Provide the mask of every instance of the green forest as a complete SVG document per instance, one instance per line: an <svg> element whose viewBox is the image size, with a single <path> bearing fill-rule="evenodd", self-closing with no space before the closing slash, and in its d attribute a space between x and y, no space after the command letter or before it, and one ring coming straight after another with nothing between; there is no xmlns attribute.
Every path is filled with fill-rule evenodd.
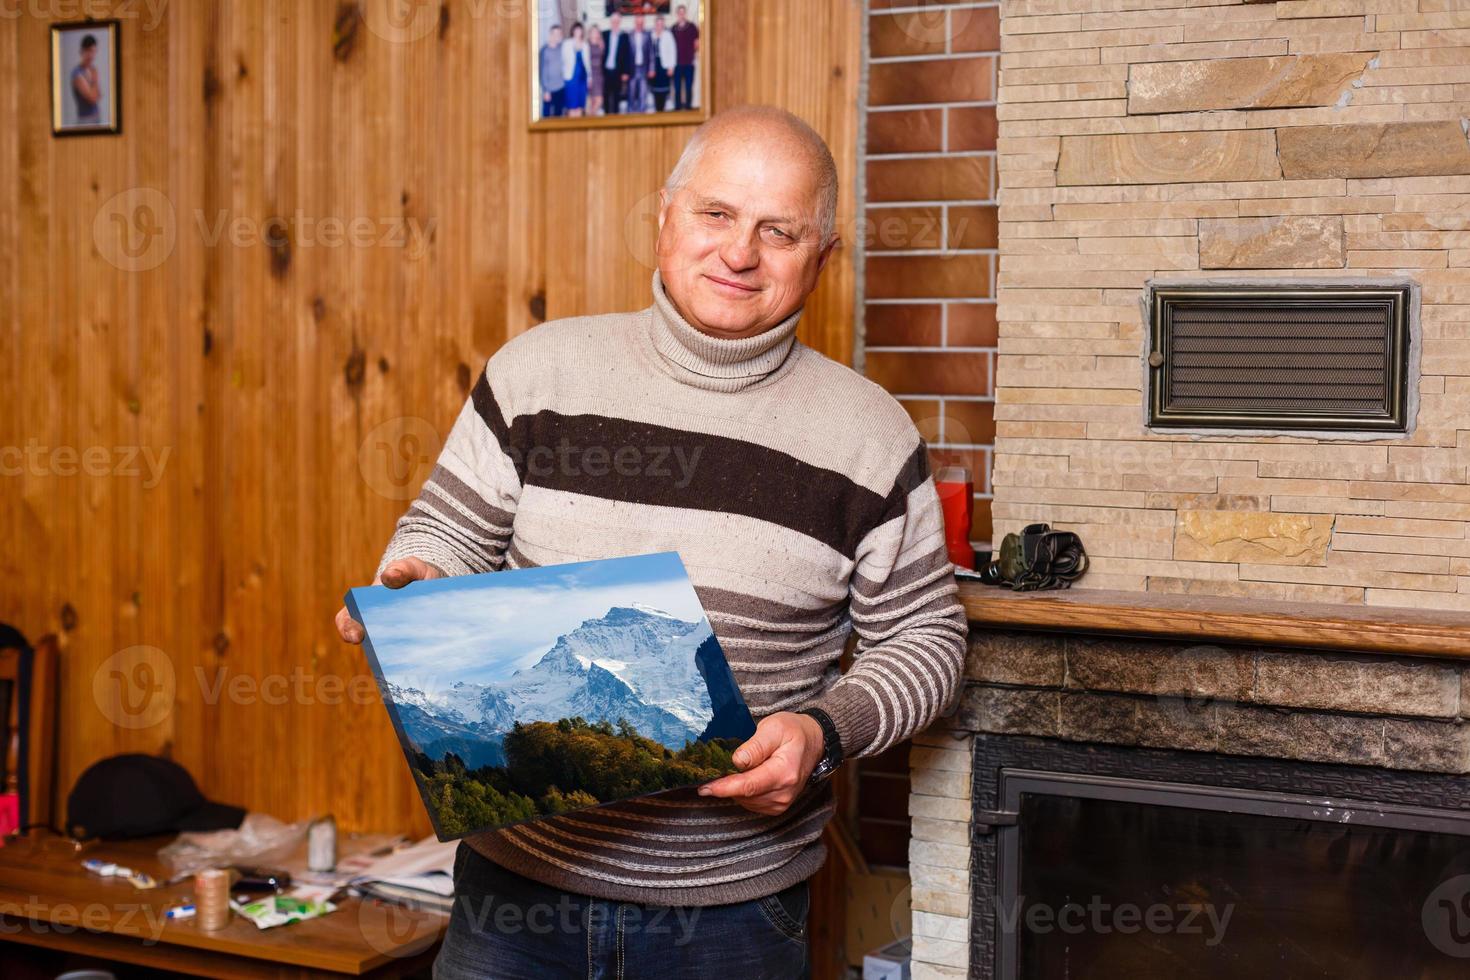
<svg viewBox="0 0 1470 980"><path fill-rule="evenodd" d="M412 768L415 778L436 811L440 828L446 836L457 836L473 830L556 814L605 802L703 782L736 771L730 756L743 739L727 738L688 742L677 752L639 734L626 720L590 722L579 716L552 722L516 723L503 741L506 765L469 769L454 752L437 761L420 752L415 755Z"/></svg>

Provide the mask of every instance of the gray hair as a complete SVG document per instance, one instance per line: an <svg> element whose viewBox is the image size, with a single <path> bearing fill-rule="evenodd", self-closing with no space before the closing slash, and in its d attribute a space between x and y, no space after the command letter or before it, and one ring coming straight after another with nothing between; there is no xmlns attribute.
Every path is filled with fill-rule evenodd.
<svg viewBox="0 0 1470 980"><path fill-rule="evenodd" d="M765 105L751 105L727 109L713 116L698 127L690 139L663 186L671 194L685 187L711 138L726 131L774 126L780 128L809 158L816 175L818 191L817 214L821 243L825 246L832 238L835 230L838 195L838 171L830 150L821 136L800 118L783 109Z"/></svg>

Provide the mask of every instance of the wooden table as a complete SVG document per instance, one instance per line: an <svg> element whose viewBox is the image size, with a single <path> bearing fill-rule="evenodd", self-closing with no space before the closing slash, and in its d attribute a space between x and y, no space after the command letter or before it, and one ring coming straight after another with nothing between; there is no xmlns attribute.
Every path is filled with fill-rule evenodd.
<svg viewBox="0 0 1470 980"><path fill-rule="evenodd" d="M25 944L206 977L233 978L321 978L345 976L397 977L429 966L448 921L447 916L358 899L337 900L337 910L320 918L263 930L237 915L223 931L208 932L198 928L197 919L168 920L163 910L192 896L192 881L140 891L123 879L100 877L81 868L82 859L99 858L145 872L164 882L169 874L155 853L172 835L118 843L98 842L78 851L64 838L51 835L11 841L0 849L0 942Z"/></svg>

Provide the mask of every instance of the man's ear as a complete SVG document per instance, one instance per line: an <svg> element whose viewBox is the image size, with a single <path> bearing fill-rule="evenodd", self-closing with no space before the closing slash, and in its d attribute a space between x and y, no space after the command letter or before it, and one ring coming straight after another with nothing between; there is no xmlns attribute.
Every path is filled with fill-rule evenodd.
<svg viewBox="0 0 1470 980"><path fill-rule="evenodd" d="M840 243L840 234L834 233L819 254L818 269L818 274L823 270L833 250Z"/></svg>
<svg viewBox="0 0 1470 980"><path fill-rule="evenodd" d="M671 197L667 189L660 189L659 194L660 204L657 215L657 224L659 232L663 229L672 201Z"/></svg>

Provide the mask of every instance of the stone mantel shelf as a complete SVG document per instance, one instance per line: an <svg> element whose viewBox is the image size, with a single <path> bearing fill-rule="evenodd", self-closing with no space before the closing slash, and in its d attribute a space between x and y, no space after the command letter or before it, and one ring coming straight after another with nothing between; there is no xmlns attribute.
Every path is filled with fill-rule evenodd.
<svg viewBox="0 0 1470 980"><path fill-rule="evenodd" d="M1470 614L1403 607L1341 606L1242 598L1081 589L1021 593L962 580L959 593L972 624L991 627L1170 638L1223 643L1319 648L1386 654L1470 659Z"/></svg>

